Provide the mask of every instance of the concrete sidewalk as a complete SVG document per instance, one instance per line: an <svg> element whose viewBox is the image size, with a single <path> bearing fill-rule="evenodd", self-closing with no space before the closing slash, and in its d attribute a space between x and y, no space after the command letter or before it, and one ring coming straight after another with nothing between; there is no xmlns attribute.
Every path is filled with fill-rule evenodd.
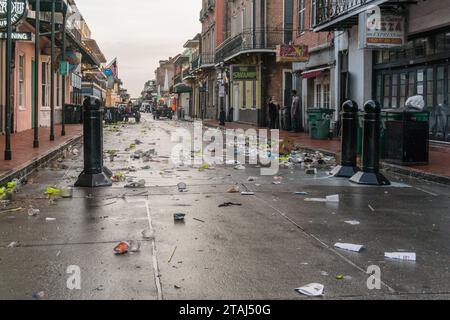
<svg viewBox="0 0 450 320"><path fill-rule="evenodd" d="M55 141L49 141L50 132L50 128L39 128L39 134L40 148L33 148L34 130L29 130L11 135L12 161L5 161L3 155L5 148L5 139L3 135L0 140L0 149L2 153L0 156L0 185L17 177L21 177L27 174L34 169L50 160L59 154L65 148L81 140L82 137L83 125L66 125L66 136L62 137L60 134L61 130L61 125L55 125Z"/></svg>
<svg viewBox="0 0 450 320"><path fill-rule="evenodd" d="M382 162L383 169L387 171L412 177L443 184L450 184L450 168L447 163L450 163L450 147L442 146L430 146L430 161L428 165L416 166L403 166ZM280 131L280 138L285 140L288 139L300 145L306 149L316 150L339 157L341 150L341 141L337 138L333 140L313 140L305 133L293 133L284 131ZM240 128L245 130L247 129L254 128L254 126L240 123L226 123L225 129L236 129ZM203 125L211 127L221 127L218 121L210 120L204 120Z"/></svg>

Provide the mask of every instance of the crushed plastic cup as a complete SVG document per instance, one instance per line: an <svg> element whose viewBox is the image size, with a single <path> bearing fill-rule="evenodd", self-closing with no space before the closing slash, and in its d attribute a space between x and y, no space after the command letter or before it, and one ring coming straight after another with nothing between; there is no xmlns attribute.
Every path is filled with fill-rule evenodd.
<svg viewBox="0 0 450 320"><path fill-rule="evenodd" d="M36 216L40 214L40 210L38 209L32 208L34 207L30 205L28 210L28 214L31 218L32 217Z"/></svg>
<svg viewBox="0 0 450 320"><path fill-rule="evenodd" d="M118 255L122 255L128 253L130 248L130 244L127 242L121 242L114 248L114 252Z"/></svg>
<svg viewBox="0 0 450 320"><path fill-rule="evenodd" d="M348 251L356 252L360 252L364 247L363 245L352 244L346 243L336 243L334 246L337 248Z"/></svg>
<svg viewBox="0 0 450 320"><path fill-rule="evenodd" d="M305 286L295 289L295 291L301 294L311 297L318 297L323 295L324 289L324 285L316 283L312 283Z"/></svg>

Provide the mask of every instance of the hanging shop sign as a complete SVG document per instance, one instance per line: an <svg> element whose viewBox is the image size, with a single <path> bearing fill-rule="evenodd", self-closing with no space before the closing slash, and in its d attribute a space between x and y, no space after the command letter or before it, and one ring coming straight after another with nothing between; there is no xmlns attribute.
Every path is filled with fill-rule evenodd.
<svg viewBox="0 0 450 320"><path fill-rule="evenodd" d="M405 30L406 22L404 14L394 13L390 11L376 10L369 10L360 14L360 49L401 49L405 44L406 34Z"/></svg>
<svg viewBox="0 0 450 320"><path fill-rule="evenodd" d="M231 80L234 81L254 81L258 80L257 66L255 65L233 65L235 66L231 66Z"/></svg>
<svg viewBox="0 0 450 320"><path fill-rule="evenodd" d="M309 61L309 51L307 46L295 45L278 45L277 48L277 55L276 53L277 58L277 62L305 62Z"/></svg>
<svg viewBox="0 0 450 320"><path fill-rule="evenodd" d="M34 37L32 33L30 32L12 32L11 35L12 40L15 41L34 41ZM7 32L0 32L0 39L3 40L7 39Z"/></svg>
<svg viewBox="0 0 450 320"><path fill-rule="evenodd" d="M18 24L26 17L27 13L27 9L28 5L27 0L12 0L11 22L12 26L14 26ZM7 29L7 0L0 0L0 29Z"/></svg>

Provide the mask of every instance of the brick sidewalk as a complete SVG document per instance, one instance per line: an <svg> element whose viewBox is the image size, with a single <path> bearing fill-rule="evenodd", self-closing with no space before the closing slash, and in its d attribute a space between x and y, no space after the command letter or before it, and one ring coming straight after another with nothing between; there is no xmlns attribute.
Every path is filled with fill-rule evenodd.
<svg viewBox="0 0 450 320"><path fill-rule="evenodd" d="M398 172L404 174L410 175L428 180L450 184L450 147L436 147L432 146L430 149L430 160L429 165L421 166L400 166L383 163L386 169ZM331 140L316 140L310 139L308 135L304 133L292 133L284 131L280 131L280 139L289 139L296 143L308 148L325 151L336 155L340 155L341 143L339 139ZM251 125L238 123L226 123L226 128L231 129L236 129L240 128L244 130L255 127ZM219 127L219 121L204 121L205 126Z"/></svg>
<svg viewBox="0 0 450 320"><path fill-rule="evenodd" d="M34 132L33 130L29 130L11 135L12 161L4 161L5 139L5 135L0 136L0 180L18 170L22 169L36 160L70 141L71 140L78 137L82 134L83 129L83 125L66 125L66 137L61 137L61 125L55 125L55 141L49 141L50 129L48 128L39 128L39 134L40 148L33 148Z"/></svg>

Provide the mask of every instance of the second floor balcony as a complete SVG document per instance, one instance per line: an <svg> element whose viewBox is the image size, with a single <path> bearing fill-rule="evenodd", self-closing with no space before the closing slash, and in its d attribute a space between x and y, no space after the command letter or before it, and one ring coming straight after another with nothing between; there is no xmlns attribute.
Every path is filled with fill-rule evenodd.
<svg viewBox="0 0 450 320"><path fill-rule="evenodd" d="M358 24L358 15L373 6L378 6L391 1L389 0L317 0L316 2L314 18L314 31L318 32L323 31L343 30ZM397 3L402 2L402 0L397 1L392 1Z"/></svg>
<svg viewBox="0 0 450 320"><path fill-rule="evenodd" d="M275 52L277 45L283 44L286 37L286 35L292 34L292 30L262 29L248 29L234 36L232 36L225 40L217 49L215 55L215 64L224 61L242 53L261 52Z"/></svg>

